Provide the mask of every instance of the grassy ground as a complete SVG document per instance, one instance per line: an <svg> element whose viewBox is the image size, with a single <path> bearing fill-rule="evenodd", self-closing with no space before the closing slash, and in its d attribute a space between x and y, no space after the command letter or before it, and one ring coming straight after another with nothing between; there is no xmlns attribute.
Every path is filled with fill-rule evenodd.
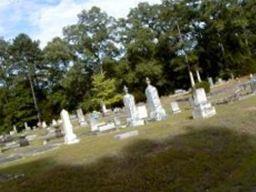
<svg viewBox="0 0 256 192"><path fill-rule="evenodd" d="M25 174L24 178L0 184L0 192L30 192L34 191L51 192L75 192L79 191L94 192L122 192L126 191L133 192L150 192L175 191L180 192L199 191L206 192L217 191L221 192L230 191L256 191L256 96L246 100L227 105L217 106L218 115L212 118L203 120L191 120L191 110L186 110L182 113L171 117L165 121L152 123L139 128L140 135L135 138L119 141L113 138L116 132L96 136L88 135L82 136L82 130L76 130L82 137L80 144L69 146L64 146L54 151L8 164L0 165L0 173ZM182 109L188 109L184 105ZM122 131L132 130L128 128Z"/></svg>

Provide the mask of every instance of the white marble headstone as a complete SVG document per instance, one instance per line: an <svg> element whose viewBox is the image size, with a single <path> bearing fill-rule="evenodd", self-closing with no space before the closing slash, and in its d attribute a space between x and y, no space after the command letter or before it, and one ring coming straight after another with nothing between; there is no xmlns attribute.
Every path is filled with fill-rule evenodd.
<svg viewBox="0 0 256 192"><path fill-rule="evenodd" d="M71 123L69 115L67 111L63 109L61 112L61 116L63 128L65 136L64 138L65 142L65 144L71 144L78 143L79 141L79 140L75 134L73 132L73 127Z"/></svg>
<svg viewBox="0 0 256 192"><path fill-rule="evenodd" d="M147 87L145 91L145 92L147 99L147 104L149 108L149 114L150 118L157 121L162 121L160 120L166 119L167 116L165 111L161 104L157 89L153 86L151 85L149 79L147 79L148 86Z"/></svg>
<svg viewBox="0 0 256 192"><path fill-rule="evenodd" d="M175 101L176 102L171 102L171 109L174 114L180 113L181 111L181 110L177 102Z"/></svg>
<svg viewBox="0 0 256 192"><path fill-rule="evenodd" d="M147 109L145 105L141 105L137 106L137 108L138 114L140 119L147 119L148 118L148 114Z"/></svg>

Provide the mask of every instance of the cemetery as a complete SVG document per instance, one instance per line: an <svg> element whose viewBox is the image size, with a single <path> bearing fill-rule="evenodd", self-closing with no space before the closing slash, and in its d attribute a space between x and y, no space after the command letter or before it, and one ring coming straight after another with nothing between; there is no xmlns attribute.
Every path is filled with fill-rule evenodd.
<svg viewBox="0 0 256 192"><path fill-rule="evenodd" d="M256 192L256 54L255 13L256 1L252 0L229 1L153 0L138 1L94 0L39 0L35 1L15 0L1 0L0 5L0 192L195 192Z"/></svg>

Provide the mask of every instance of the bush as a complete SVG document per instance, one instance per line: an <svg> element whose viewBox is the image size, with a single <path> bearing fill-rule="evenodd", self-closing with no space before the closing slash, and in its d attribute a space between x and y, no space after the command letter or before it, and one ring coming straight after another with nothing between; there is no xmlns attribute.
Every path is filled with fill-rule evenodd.
<svg viewBox="0 0 256 192"><path fill-rule="evenodd" d="M204 81L196 83L195 87L198 89L199 88L204 88L206 92L206 93L210 93L210 84L208 82Z"/></svg>

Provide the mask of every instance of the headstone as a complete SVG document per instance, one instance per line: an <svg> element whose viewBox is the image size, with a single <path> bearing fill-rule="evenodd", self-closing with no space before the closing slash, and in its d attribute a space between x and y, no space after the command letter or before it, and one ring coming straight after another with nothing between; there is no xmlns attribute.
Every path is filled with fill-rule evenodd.
<svg viewBox="0 0 256 192"><path fill-rule="evenodd" d="M18 132L12 131L11 131L8 133L12 136L16 134Z"/></svg>
<svg viewBox="0 0 256 192"><path fill-rule="evenodd" d="M106 103L101 103L102 113L105 115L109 112L111 111L108 109L107 108L105 104Z"/></svg>
<svg viewBox="0 0 256 192"><path fill-rule="evenodd" d="M136 129L135 131L131 131L119 134L114 137L115 139L120 140L126 139L132 137L140 135L139 134L139 133Z"/></svg>
<svg viewBox="0 0 256 192"><path fill-rule="evenodd" d="M171 109L174 115L175 114L180 113L181 112L181 108L180 110L178 103L175 101L176 102L171 102Z"/></svg>
<svg viewBox="0 0 256 192"><path fill-rule="evenodd" d="M140 119L147 119L148 118L148 114L147 109L145 105L141 105L137 106L137 108L138 114Z"/></svg>
<svg viewBox="0 0 256 192"><path fill-rule="evenodd" d="M63 128L65 136L64 138L65 142L65 144L71 144L78 143L79 141L79 140L75 134L73 132L73 127L71 123L69 115L67 111L63 109L61 113L61 116Z"/></svg>
<svg viewBox="0 0 256 192"><path fill-rule="evenodd" d="M98 125L98 130L99 132L103 132L112 130L116 128L114 123L106 123L108 124Z"/></svg>
<svg viewBox="0 0 256 192"><path fill-rule="evenodd" d="M82 109L81 108L76 111L77 113L77 115L80 126L86 126L87 124L87 123L84 116Z"/></svg>
<svg viewBox="0 0 256 192"><path fill-rule="evenodd" d="M159 121L166 119L167 116L165 111L161 104L157 89L153 86L150 83L149 77L148 79L147 77L146 81L148 85L145 92L146 93L148 108L149 106L149 115L150 119L154 120Z"/></svg>
<svg viewBox="0 0 256 192"><path fill-rule="evenodd" d="M131 125L133 127L137 126L144 125L144 121L141 119L140 119L139 115L135 102L134 96L128 93L128 89L125 85L124 88L124 90L125 94L123 98L123 102L125 107L126 112L128 115L127 121L129 125Z"/></svg>
<svg viewBox="0 0 256 192"><path fill-rule="evenodd" d="M13 131L16 133L18 133L16 125L13 125Z"/></svg>
<svg viewBox="0 0 256 192"><path fill-rule="evenodd" d="M219 84L223 84L223 82L222 78L218 78L217 84L218 83Z"/></svg>
<svg viewBox="0 0 256 192"><path fill-rule="evenodd" d="M208 118L213 116L216 115L216 111L215 109L210 102L208 102L206 94L204 89L202 88L198 89L196 89L193 94L193 109L192 114L194 119L199 118Z"/></svg>
<svg viewBox="0 0 256 192"><path fill-rule="evenodd" d="M94 118L96 117L92 114L90 114L89 119L90 128L92 132L94 132L98 131L98 125L99 123L97 118Z"/></svg>
<svg viewBox="0 0 256 192"><path fill-rule="evenodd" d="M211 88L212 87L214 86L213 78L212 77L208 77L208 82Z"/></svg>
<svg viewBox="0 0 256 192"><path fill-rule="evenodd" d="M30 131L31 130L26 121L24 124L24 126L26 131Z"/></svg>
<svg viewBox="0 0 256 192"><path fill-rule="evenodd" d="M57 126L58 128L58 123L54 118L52 121L52 127L56 128Z"/></svg>
<svg viewBox="0 0 256 192"><path fill-rule="evenodd" d="M43 121L42 124L42 128L45 129L47 128L47 125L45 121Z"/></svg>

